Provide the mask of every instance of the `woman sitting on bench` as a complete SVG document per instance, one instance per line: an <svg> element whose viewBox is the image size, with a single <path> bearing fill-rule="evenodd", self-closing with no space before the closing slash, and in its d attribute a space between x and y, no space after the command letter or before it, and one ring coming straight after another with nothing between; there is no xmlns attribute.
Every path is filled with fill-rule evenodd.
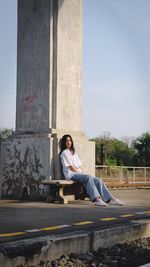
<svg viewBox="0 0 150 267"><path fill-rule="evenodd" d="M125 204L118 199L113 197L109 191L107 187L101 178L94 177L90 175L81 173L81 162L75 150L72 137L68 134L67 134L62 137L61 144L61 149L60 156L63 168L63 172L66 179L70 179L74 181L82 183L86 190L88 195L93 203L97 206L107 206L107 204L112 205L121 205Z"/></svg>

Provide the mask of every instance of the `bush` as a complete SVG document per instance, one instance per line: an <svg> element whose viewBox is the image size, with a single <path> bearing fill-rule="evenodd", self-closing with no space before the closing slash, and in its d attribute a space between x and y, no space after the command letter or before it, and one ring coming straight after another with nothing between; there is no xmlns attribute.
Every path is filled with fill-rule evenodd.
<svg viewBox="0 0 150 267"><path fill-rule="evenodd" d="M0 140L3 139L5 139L12 135L13 129L3 129L1 130L0 131Z"/></svg>

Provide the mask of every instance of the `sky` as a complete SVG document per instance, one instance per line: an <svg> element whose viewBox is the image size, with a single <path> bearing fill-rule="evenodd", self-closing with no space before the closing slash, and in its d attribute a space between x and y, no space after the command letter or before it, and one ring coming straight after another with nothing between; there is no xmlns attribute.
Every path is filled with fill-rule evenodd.
<svg viewBox="0 0 150 267"><path fill-rule="evenodd" d="M126 137L137 137L145 132L150 131L150 18L149 14L150 6L150 0L83 0L83 64L82 77L83 89L82 104L83 130L86 136L90 138L108 134L113 137L119 138ZM17 0L0 0L0 128L15 128L16 89L16 70L17 48Z"/></svg>

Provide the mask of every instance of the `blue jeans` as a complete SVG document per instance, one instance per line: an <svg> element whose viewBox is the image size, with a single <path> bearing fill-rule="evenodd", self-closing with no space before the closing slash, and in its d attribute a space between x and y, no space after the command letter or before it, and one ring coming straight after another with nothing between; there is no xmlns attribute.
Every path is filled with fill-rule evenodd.
<svg viewBox="0 0 150 267"><path fill-rule="evenodd" d="M103 182L101 178L99 178L89 175L85 174L81 174L77 173L76 174L75 173L71 179L71 180L82 183L85 188L87 193L92 201L97 197L101 197L104 202L108 202L109 200L113 199L113 198L104 182Z"/></svg>

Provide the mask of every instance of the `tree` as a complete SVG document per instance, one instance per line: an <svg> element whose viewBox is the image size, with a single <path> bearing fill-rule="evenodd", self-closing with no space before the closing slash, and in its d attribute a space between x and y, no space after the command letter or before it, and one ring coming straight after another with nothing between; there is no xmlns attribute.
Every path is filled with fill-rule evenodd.
<svg viewBox="0 0 150 267"><path fill-rule="evenodd" d="M150 167L150 134L149 132L145 132L147 133L144 133L139 137L134 140L133 139L132 145L136 151L136 153L133 159L136 166L141 166Z"/></svg>
<svg viewBox="0 0 150 267"><path fill-rule="evenodd" d="M135 156L135 152L134 148L128 146L128 144L122 141L117 139L113 139L111 144L112 146L112 150L110 154L110 158L113 159L115 159L117 163L117 165L131 166L133 162L133 159L132 161L134 154Z"/></svg>
<svg viewBox="0 0 150 267"><path fill-rule="evenodd" d="M11 135L12 135L13 130L11 129L4 129L0 130L0 141L2 139L6 139L7 138Z"/></svg>
<svg viewBox="0 0 150 267"><path fill-rule="evenodd" d="M115 138L106 138L103 136L104 137L99 137L92 139L92 140L96 142L96 163L97 165L101 165L103 161L102 160L102 149L101 151L102 145L104 149L103 154L104 155L105 153L105 164L108 165L122 165L131 166L133 163L132 159L135 154L135 150L133 147L129 147L127 143L122 141Z"/></svg>

